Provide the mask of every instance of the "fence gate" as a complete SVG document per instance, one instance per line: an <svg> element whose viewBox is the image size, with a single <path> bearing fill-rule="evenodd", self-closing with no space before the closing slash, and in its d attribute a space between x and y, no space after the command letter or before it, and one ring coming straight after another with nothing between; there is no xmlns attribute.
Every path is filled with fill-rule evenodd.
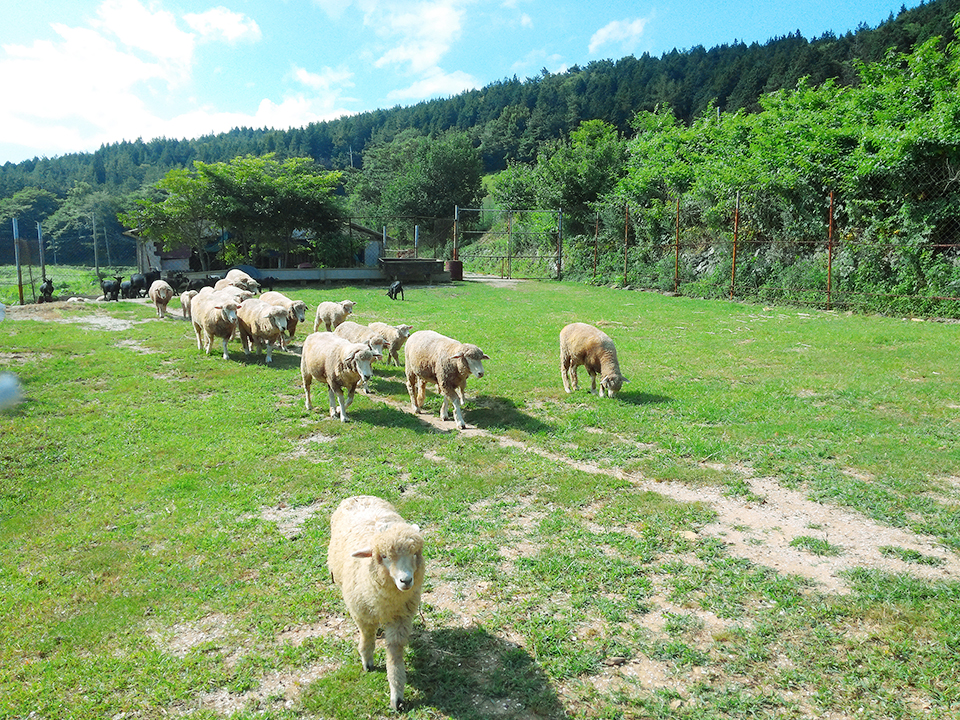
<svg viewBox="0 0 960 720"><path fill-rule="evenodd" d="M490 275L498 275L502 278L525 279L561 279L563 270L562 211L530 210L500 210L484 208L458 208L455 215L453 258L461 261L465 272Z"/></svg>

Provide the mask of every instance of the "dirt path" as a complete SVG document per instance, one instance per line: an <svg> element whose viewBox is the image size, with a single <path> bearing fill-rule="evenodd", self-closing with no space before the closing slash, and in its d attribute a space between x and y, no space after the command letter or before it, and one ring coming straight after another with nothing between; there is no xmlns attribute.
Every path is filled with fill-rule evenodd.
<svg viewBox="0 0 960 720"><path fill-rule="evenodd" d="M656 492L682 502L701 502L713 507L718 519L700 530L700 535L722 539L732 554L781 573L797 575L813 580L824 593L843 594L850 591L848 583L840 574L855 568L870 568L892 573L903 573L931 581L957 580L960 576L960 557L939 546L934 539L905 530L881 525L852 510L813 501L799 492L783 488L773 478L744 477L758 501L726 496L721 488L689 486L681 483L657 481L640 475L571 459L519 441L496 435L480 428L470 427L464 433L497 439L501 446L532 453L590 474L615 476L645 490ZM790 545L799 536L826 541L842 550L837 556L819 556ZM890 546L912 550L940 560L939 565L921 565L882 555L881 548ZM454 431L453 421L442 422L437 415L423 413L418 418L440 431ZM381 398L375 399L410 413L408 404Z"/></svg>

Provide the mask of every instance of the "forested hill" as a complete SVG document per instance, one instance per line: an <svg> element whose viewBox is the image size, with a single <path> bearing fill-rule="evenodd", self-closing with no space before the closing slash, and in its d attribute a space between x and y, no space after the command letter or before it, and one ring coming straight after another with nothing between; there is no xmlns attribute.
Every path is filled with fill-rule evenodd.
<svg viewBox="0 0 960 720"><path fill-rule="evenodd" d="M907 53L915 43L936 36L953 39L952 17L960 11L960 0L937 0L891 17L875 29L864 25L841 36L829 34L808 41L797 32L750 46L740 42L707 49L700 46L668 52L657 58L647 55L595 62L554 75L544 70L537 78L507 79L450 98L422 102L414 106L379 110L287 130L238 128L226 133L187 140L170 139L124 142L104 146L95 153L83 153L5 164L0 170L0 199L27 187L36 185L62 197L79 180L117 194L125 193L158 179L174 167L190 167L195 160L207 162L227 161L239 155L277 153L278 157L307 156L332 169L359 165L364 148L371 142L388 141L409 128L428 135L453 130L469 132L481 149L487 171L502 169L508 160L531 160L543 142L566 135L586 119L603 119L626 133L636 112L669 105L685 122L714 107L722 111L756 108L759 95L792 86L805 75L815 85L833 77L842 84L856 82L855 61L878 61L890 48Z"/></svg>

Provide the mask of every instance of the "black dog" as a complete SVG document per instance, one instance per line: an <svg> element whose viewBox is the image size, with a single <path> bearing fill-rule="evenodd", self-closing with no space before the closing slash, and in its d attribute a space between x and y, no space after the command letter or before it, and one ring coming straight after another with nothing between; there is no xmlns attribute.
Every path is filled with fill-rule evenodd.
<svg viewBox="0 0 960 720"><path fill-rule="evenodd" d="M401 282L398 280L392 283L389 287L387 294L391 299L396 300L399 294L401 300L405 299L404 296L404 291Z"/></svg>

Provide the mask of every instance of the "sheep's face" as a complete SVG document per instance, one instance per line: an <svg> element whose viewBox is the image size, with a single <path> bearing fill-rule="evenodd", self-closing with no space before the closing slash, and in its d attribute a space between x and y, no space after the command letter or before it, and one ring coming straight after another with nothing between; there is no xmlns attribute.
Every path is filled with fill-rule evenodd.
<svg viewBox="0 0 960 720"><path fill-rule="evenodd" d="M237 304L232 302L223 304L222 309L223 317L228 321L226 322L233 324L237 323Z"/></svg>
<svg viewBox="0 0 960 720"><path fill-rule="evenodd" d="M407 553L397 553L378 557L378 561L390 576L398 590L402 592L410 590L415 584L417 570L422 563L422 553L411 554Z"/></svg>
<svg viewBox="0 0 960 720"><path fill-rule="evenodd" d="M487 355L482 352L477 346L467 345L461 353L454 356L454 359L462 359L467 366L469 373L479 378L483 378L484 372L482 361L491 359Z"/></svg>
<svg viewBox="0 0 960 720"><path fill-rule="evenodd" d="M411 333L414 326L403 324L396 326L400 338L408 338Z"/></svg>
<svg viewBox="0 0 960 720"><path fill-rule="evenodd" d="M352 357L357 372L363 379L367 380L372 377L372 363L375 357L374 352L365 347L356 351Z"/></svg>
<svg viewBox="0 0 960 720"><path fill-rule="evenodd" d="M298 322L301 323L305 321L307 307L306 304L301 301L297 301L293 303L292 308Z"/></svg>
<svg viewBox="0 0 960 720"><path fill-rule="evenodd" d="M600 395L603 396L603 392L605 388L608 397L613 397L621 389L623 384L627 382L626 378L620 375L611 375L603 378L600 384Z"/></svg>
<svg viewBox="0 0 960 720"><path fill-rule="evenodd" d="M277 329L281 331L285 330L287 326L287 312L282 308L278 307L270 312L270 317L272 325Z"/></svg>

